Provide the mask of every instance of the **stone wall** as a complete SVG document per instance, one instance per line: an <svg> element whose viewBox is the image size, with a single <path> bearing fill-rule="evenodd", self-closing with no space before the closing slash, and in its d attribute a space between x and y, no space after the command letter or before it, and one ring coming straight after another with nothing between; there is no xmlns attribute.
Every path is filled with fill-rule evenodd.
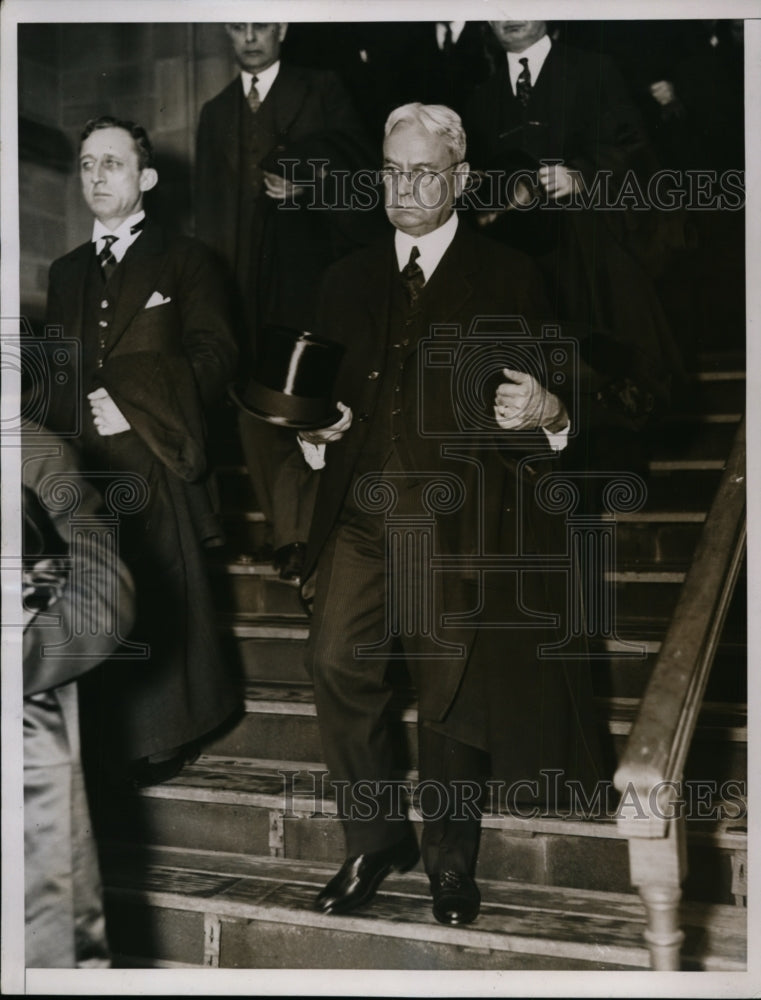
<svg viewBox="0 0 761 1000"><path fill-rule="evenodd" d="M21 300L23 313L36 320L43 314L49 262L88 238L93 222L80 194L76 162L77 141L82 126L89 118L107 114L135 120L146 126L155 148L160 182L148 208L169 225L189 232L194 228L191 193L195 130L201 105L228 83L236 71L222 24L153 23L89 24L27 24L19 26L19 114L27 130L47 137L47 142L20 142L19 201L21 252ZM61 161L60 150L68 145L68 155ZM55 158L47 152L54 146L58 154Z"/></svg>

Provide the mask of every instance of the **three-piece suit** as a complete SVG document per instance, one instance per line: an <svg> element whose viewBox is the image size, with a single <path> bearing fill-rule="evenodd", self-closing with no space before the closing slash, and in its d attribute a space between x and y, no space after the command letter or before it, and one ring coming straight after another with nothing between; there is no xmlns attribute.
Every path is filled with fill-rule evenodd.
<svg viewBox="0 0 761 1000"><path fill-rule="evenodd" d="M196 234L224 258L236 276L246 348L243 365L250 370L262 348L261 331L264 324L282 325L301 331L312 331L317 288L327 265L347 251L361 244L369 213L317 206L335 203L342 197L328 178L319 178L322 170L370 168L376 165L362 126L345 90L334 73L281 63L276 78L255 114L246 101L240 77L236 77L224 90L201 108L196 147ZM274 548L305 541L317 482L294 448L292 434L240 413L240 430L245 458L257 496L272 527ZM278 157L327 161L327 168L304 162L285 176L304 185L305 191L286 207L265 194L263 170L283 175Z"/></svg>
<svg viewBox="0 0 761 1000"><path fill-rule="evenodd" d="M159 754L198 739L228 718L240 704L237 683L220 653L215 612L205 561L205 546L220 543L220 528L206 450L206 413L218 402L234 372L237 350L231 329L222 275L209 250L196 240L171 236L149 220L105 284L92 242L84 244L51 264L46 323L61 328L65 338L77 342L63 385L53 380L48 411L50 428L68 432L80 425L75 440L85 473L106 474L116 484L121 474L137 475L131 511L120 516L120 550L134 576L137 593L137 621L129 641L146 645L138 656L122 656L98 672L106 707L100 717L100 734L128 761ZM97 434L86 395L103 386L129 423L130 430L106 437ZM57 340L48 341L55 353Z"/></svg>
<svg viewBox="0 0 761 1000"><path fill-rule="evenodd" d="M393 692L385 676L388 662L403 655L413 675L418 697L421 779L449 783L481 766L461 755L491 753L491 773L507 782L535 780L542 768L555 767L584 782L596 778L598 765L587 662L540 659L537 644L557 639L564 625L541 614L562 611L562 588L554 574L488 563L492 556L555 552L564 545L563 522L540 508L533 497L536 481L546 472L558 471L561 462L541 430L514 436L496 427L492 405L503 368L530 364L541 379L548 344L542 347L540 329L549 314L539 275L529 259L474 233L463 223L413 306L407 302L391 236L335 264L325 277L318 314L318 332L346 347L334 395L353 409L353 424L341 440L328 444L306 556L304 593L315 592L307 663L313 679L325 759L334 781L349 783L343 812L349 856L389 847L401 838L403 815L383 815L389 806L381 794L371 817L351 791L355 781L389 781L394 767L393 740L385 712ZM475 856L478 824L453 838L451 829L427 822L422 849L428 872L446 868L471 869ZM577 388L570 377L564 383L570 405ZM396 569L387 552L404 551ZM530 333L513 319L523 316Z"/></svg>

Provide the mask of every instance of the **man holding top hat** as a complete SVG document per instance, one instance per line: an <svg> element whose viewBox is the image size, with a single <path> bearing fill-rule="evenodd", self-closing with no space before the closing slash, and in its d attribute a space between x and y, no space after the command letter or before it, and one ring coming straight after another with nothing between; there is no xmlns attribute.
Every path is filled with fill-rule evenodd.
<svg viewBox="0 0 761 1000"><path fill-rule="evenodd" d="M305 332L312 328L316 295L325 266L360 243L369 214L348 212L331 186L330 172L375 166L360 120L346 91L333 72L297 66L280 57L288 29L287 23L226 23L225 27L240 73L201 109L196 146L196 181L197 235L221 255L233 271L241 301L241 322L248 336L243 361L253 371L269 347L264 327L270 323ZM243 450L254 490L272 529L275 564L284 580L299 578L317 479L302 462L291 436L281 428L256 420L243 410L239 424Z"/></svg>
<svg viewBox="0 0 761 1000"><path fill-rule="evenodd" d="M346 348L334 391L342 416L328 427L299 433L307 461L323 468L306 556L303 593L314 601L307 662L313 677L320 733L346 836L347 860L314 902L323 912L344 913L368 903L389 871L413 868L420 854L415 834L393 791L394 745L385 715L391 693L386 677L389 660L405 658L418 691L420 783L439 790L438 804L421 799L423 861L431 884L434 917L444 924L468 923L478 916L481 896L474 880L483 778L489 773L507 782L522 782L538 802L542 769L552 768L586 783L599 778L587 661L542 660L537 647L560 639L562 626L541 613L562 610L551 573L484 572L480 559L551 548L563 526L532 499L535 481L567 460L578 439L576 386L566 370L555 372L552 391L540 325L551 318L538 274L529 258L482 237L460 222L453 206L468 176L465 135L458 114L445 106L409 104L392 111L385 125L383 176L386 212L394 230L378 242L332 266L323 283L315 333ZM464 369L475 359L475 378Z"/></svg>

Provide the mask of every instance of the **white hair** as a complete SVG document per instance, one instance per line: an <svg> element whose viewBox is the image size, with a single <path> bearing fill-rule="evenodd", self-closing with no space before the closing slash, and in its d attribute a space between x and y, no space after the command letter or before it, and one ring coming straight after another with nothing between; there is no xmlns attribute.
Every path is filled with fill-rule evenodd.
<svg viewBox="0 0 761 1000"><path fill-rule="evenodd" d="M384 127L384 138L388 137L396 126L403 123L419 125L432 134L443 138L447 147L458 163L464 160L466 149L466 138L461 119L457 113L447 106L435 104L425 105L419 102L413 102L398 107L389 114Z"/></svg>

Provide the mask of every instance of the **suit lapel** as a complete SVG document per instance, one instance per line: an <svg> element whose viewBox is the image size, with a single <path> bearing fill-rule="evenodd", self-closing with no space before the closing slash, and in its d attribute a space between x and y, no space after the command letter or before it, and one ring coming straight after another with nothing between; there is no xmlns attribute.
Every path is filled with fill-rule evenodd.
<svg viewBox="0 0 761 1000"><path fill-rule="evenodd" d="M219 134L222 138L221 143L224 155L235 172L239 170L240 156L240 139L241 129L240 116L244 104L242 84L238 75L222 93L214 112L220 115L220 119L218 123Z"/></svg>
<svg viewBox="0 0 761 1000"><path fill-rule="evenodd" d="M277 141L281 142L287 139L290 129L299 116L302 107L310 90L308 82L291 66L282 62L277 76L264 102L264 106L271 102L272 106Z"/></svg>
<svg viewBox="0 0 761 1000"><path fill-rule="evenodd" d="M156 291L160 276L159 271L159 262L165 246L161 229L147 220L143 233L129 248L120 265L123 270L120 280L121 284L110 335L106 347L106 354L110 353L123 335L128 326L136 314L143 309L152 292Z"/></svg>
<svg viewBox="0 0 761 1000"><path fill-rule="evenodd" d="M87 274L91 258L94 253L92 242L83 244L70 254L67 261L67 272L61 283L66 292L63 298L64 303L69 304L71 311L71 315L66 317L66 327L64 331L64 336L72 336L81 340L83 335L84 317L84 299L87 280ZM73 294L68 294L71 289Z"/></svg>
<svg viewBox="0 0 761 1000"><path fill-rule="evenodd" d="M454 238L425 287L423 302L426 328L425 336L429 335L431 325L438 323L450 324L457 321L465 305L474 293L473 273L475 269L473 264L474 256L468 249L471 243L470 234L461 220Z"/></svg>

